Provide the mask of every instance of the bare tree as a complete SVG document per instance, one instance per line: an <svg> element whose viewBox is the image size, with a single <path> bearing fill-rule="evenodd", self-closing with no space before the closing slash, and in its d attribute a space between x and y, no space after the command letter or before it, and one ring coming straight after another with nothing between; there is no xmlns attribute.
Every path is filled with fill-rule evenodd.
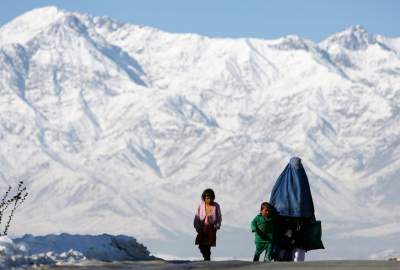
<svg viewBox="0 0 400 270"><path fill-rule="evenodd" d="M16 190L15 195L10 195L11 190L12 192L12 188L13 187L9 186L5 194L2 198L0 202L0 236L7 235L8 230L10 226L11 221L15 211L18 207L22 205L28 195L26 186L24 185L23 181L20 181ZM7 222L2 225L4 215L8 210L8 217ZM4 229L1 228L4 226ZM9 207L11 206L12 208Z"/></svg>

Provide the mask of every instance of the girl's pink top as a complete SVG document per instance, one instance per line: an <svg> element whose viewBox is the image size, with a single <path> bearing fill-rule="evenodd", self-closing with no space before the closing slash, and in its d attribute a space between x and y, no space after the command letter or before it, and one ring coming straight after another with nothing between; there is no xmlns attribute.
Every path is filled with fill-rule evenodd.
<svg viewBox="0 0 400 270"><path fill-rule="evenodd" d="M208 225L206 227L210 226L217 230L220 229L222 218L220 207L218 203L214 202L213 203L213 210L207 217L205 207L205 202L201 201L200 205L198 206L194 222L194 226L198 231L200 228L200 223L204 221L204 225Z"/></svg>

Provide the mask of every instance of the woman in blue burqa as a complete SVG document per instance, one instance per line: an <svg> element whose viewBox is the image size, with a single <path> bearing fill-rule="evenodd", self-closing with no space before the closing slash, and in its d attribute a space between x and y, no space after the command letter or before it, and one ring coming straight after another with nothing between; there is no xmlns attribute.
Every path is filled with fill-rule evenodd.
<svg viewBox="0 0 400 270"><path fill-rule="evenodd" d="M273 205L279 216L277 219L276 229L274 238L275 248L275 260L282 261L304 261L305 257L305 252L309 250L323 248L321 240L321 229L320 222L315 220L314 211L314 206L308 179L300 158L293 157L283 171L277 180L273 188L270 199L270 204Z"/></svg>

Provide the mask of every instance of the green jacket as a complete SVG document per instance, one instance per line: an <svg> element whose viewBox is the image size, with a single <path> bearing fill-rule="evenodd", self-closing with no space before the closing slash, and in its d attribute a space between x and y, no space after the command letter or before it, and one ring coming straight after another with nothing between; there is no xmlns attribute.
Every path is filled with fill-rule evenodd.
<svg viewBox="0 0 400 270"><path fill-rule="evenodd" d="M271 214L270 217L265 218L260 214L259 214L252 220L251 225L251 229L255 234L255 242L258 243L264 243L268 242L272 243L273 239L274 232L275 222L276 219L274 214Z"/></svg>

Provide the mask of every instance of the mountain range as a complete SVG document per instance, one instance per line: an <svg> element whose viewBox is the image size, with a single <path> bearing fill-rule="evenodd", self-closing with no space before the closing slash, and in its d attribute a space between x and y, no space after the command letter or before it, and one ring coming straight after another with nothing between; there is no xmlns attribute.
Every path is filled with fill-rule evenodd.
<svg viewBox="0 0 400 270"><path fill-rule="evenodd" d="M383 258L400 252L400 86L400 39L368 33L362 26L353 26L318 43L293 35L271 40L248 38L214 38L188 33L183 34L169 33L149 27L133 25L108 18L66 11L53 6L31 10L0 27L0 190L23 180L27 184L29 196L22 207L16 212L10 231L13 235L58 233L121 234L133 235L157 255L184 257L200 255L194 245L193 215L203 189L213 187L222 210L223 224L215 250L215 257L251 258L254 248L248 222L258 213L260 203L268 200L275 181L292 156L300 156L309 178L317 218L322 221L325 250L310 253L310 258Z"/></svg>

